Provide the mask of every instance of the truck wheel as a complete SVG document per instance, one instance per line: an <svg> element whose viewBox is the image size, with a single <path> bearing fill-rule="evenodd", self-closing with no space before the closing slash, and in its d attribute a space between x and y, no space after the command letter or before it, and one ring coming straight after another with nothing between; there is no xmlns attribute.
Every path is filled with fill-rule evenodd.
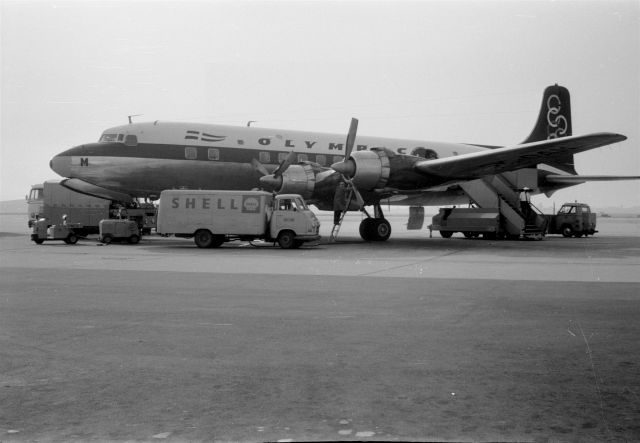
<svg viewBox="0 0 640 443"><path fill-rule="evenodd" d="M106 234L104 235L103 235L100 241L105 244L109 244L111 243L113 239L111 235L110 234Z"/></svg>
<svg viewBox="0 0 640 443"><path fill-rule="evenodd" d="M563 237L565 237L567 238L572 236L573 234L573 228L569 225L564 225L561 230Z"/></svg>
<svg viewBox="0 0 640 443"><path fill-rule="evenodd" d="M195 232L194 241L196 245L200 248L210 248L213 243L213 236L211 232L205 229L202 229Z"/></svg>
<svg viewBox="0 0 640 443"><path fill-rule="evenodd" d="M443 230L439 231L441 237L446 238L451 238L453 234L453 232L449 231L441 231Z"/></svg>
<svg viewBox="0 0 640 443"><path fill-rule="evenodd" d="M131 244L135 244L139 243L140 239L140 237L139 236L134 234L135 235L131 235L128 239L128 242Z"/></svg>
<svg viewBox="0 0 640 443"><path fill-rule="evenodd" d="M69 234L65 241L68 244L76 244L78 240L78 237L74 234Z"/></svg>
<svg viewBox="0 0 640 443"><path fill-rule="evenodd" d="M277 241L281 248L286 249L290 249L294 247L295 241L295 235L291 230L282 231L278 234Z"/></svg>
<svg viewBox="0 0 640 443"><path fill-rule="evenodd" d="M34 242L39 245L43 244L44 242L44 240L42 239L35 239Z"/></svg>

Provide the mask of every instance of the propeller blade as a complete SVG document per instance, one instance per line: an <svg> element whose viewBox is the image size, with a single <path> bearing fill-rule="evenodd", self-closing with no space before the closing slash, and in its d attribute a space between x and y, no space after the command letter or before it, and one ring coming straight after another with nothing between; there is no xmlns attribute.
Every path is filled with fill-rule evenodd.
<svg viewBox="0 0 640 443"><path fill-rule="evenodd" d="M357 132L358 122L357 118L352 118L351 121L349 130L346 141L344 162L346 162L349 158L351 154L354 144Z"/></svg>
<svg viewBox="0 0 640 443"><path fill-rule="evenodd" d="M290 152L287 156L280 164L273 174L275 178L279 178L294 161L296 160L297 156L294 152L295 151L290 151Z"/></svg>
<svg viewBox="0 0 640 443"><path fill-rule="evenodd" d="M251 162L255 170L259 172L262 176L265 176L270 175L262 163L260 163L257 159L253 158Z"/></svg>
<svg viewBox="0 0 640 443"><path fill-rule="evenodd" d="M364 207L364 200L359 192L353 183L351 183L352 188L355 196L357 205L361 208Z"/></svg>

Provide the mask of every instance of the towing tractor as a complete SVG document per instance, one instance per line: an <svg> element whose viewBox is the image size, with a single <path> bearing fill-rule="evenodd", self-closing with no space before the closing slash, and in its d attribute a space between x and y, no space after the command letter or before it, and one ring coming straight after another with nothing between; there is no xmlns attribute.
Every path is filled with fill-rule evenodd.
<svg viewBox="0 0 640 443"><path fill-rule="evenodd" d="M47 219L42 218L32 223L32 229L31 240L37 244L41 244L45 241L60 240L67 244L76 244L80 236L81 236L79 232L84 228L80 223L66 223L66 218L62 224L52 225L49 224Z"/></svg>
<svg viewBox="0 0 640 443"><path fill-rule="evenodd" d="M298 248L305 243L319 240L319 221L299 194L287 194L275 195L261 191L180 190L166 190L161 193L157 221L157 232L162 235L171 235L184 238L193 238L196 245L200 248L220 247L225 242L236 240L249 241L257 239L276 242L284 249Z"/></svg>

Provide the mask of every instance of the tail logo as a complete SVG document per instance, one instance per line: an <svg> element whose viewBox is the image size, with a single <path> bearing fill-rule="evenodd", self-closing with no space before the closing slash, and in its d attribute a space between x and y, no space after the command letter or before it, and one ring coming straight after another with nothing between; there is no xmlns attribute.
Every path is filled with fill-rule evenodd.
<svg viewBox="0 0 640 443"><path fill-rule="evenodd" d="M547 121L548 125L547 129L548 135L547 139L552 139L564 136L566 134L568 127L568 123L566 117L560 113L562 106L559 96L554 94L549 96L547 102Z"/></svg>

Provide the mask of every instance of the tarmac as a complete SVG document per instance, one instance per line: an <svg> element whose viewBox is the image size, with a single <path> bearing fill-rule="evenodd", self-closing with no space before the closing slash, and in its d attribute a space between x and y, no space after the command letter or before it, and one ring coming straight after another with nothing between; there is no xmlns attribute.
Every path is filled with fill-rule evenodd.
<svg viewBox="0 0 640 443"><path fill-rule="evenodd" d="M0 216L0 442L17 441L415 441L640 441L640 219L599 219L598 235L580 239L549 236L541 242L429 237L429 231L406 231L404 218L390 217L394 233L387 243L365 243L357 237L358 216L349 216L336 243L327 242L332 217L323 215L323 240L317 245L288 251L263 243L231 243L217 249L199 249L187 239L144 237L139 245L117 244L102 246L93 237L70 246L58 241L36 245L30 242L24 216Z"/></svg>

